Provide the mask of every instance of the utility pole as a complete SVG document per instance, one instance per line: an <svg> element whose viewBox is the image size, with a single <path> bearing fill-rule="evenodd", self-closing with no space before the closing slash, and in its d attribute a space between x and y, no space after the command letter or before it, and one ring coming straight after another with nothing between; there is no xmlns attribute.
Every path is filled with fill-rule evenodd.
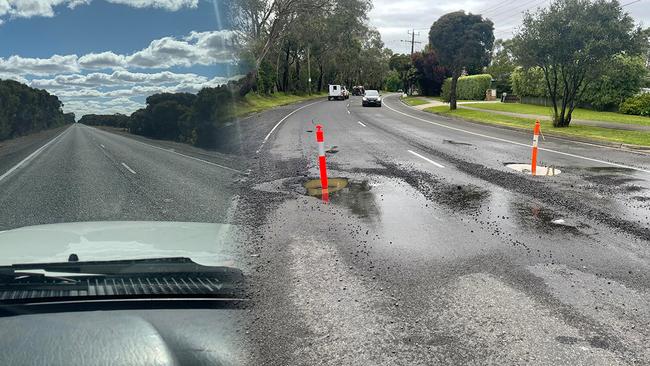
<svg viewBox="0 0 650 366"><path fill-rule="evenodd" d="M416 33L414 28L412 31L408 31L407 34L411 35L411 39L410 41L406 40L401 40L401 42L408 43L412 44L411 45L411 59L412 59L414 52L414 46L417 42L417 45L423 43L419 41L415 41L415 35L419 36L421 34L418 32ZM410 85L408 87L408 91L411 96L413 93L413 87L414 86Z"/></svg>
<svg viewBox="0 0 650 366"><path fill-rule="evenodd" d="M414 29L411 31L406 32L411 36L411 40L401 40L401 42L408 43L412 44L411 45L411 56L413 55L414 51L414 46L417 42L417 44L421 44L423 42L417 41L415 41L415 35L420 36L420 34L418 31L416 34L415 29Z"/></svg>

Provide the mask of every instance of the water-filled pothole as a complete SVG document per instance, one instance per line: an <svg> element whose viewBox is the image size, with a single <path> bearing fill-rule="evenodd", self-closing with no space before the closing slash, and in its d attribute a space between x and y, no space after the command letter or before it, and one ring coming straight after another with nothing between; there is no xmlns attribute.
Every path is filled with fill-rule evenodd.
<svg viewBox="0 0 650 366"><path fill-rule="evenodd" d="M303 187L307 190L306 193L307 195L317 197L322 197L322 187L320 179L311 179L304 183ZM348 186L348 178L328 178L328 190L329 194L332 194L343 189Z"/></svg>
<svg viewBox="0 0 650 366"><path fill-rule="evenodd" d="M536 176L554 176L559 175L562 171L554 166L548 166L550 167L542 166L536 166ZM531 164L511 163L504 165L507 167L519 172L526 174L532 174Z"/></svg>

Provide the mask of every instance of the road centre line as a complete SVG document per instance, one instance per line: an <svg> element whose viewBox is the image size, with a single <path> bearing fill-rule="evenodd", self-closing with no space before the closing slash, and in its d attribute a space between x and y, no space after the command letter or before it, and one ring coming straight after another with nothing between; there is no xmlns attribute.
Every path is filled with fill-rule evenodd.
<svg viewBox="0 0 650 366"><path fill-rule="evenodd" d="M39 155L42 151L50 145L59 140L62 135L68 132L70 127L63 131L58 135L45 144L35 151L33 152L21 161L0 176L0 182L23 165L28 163L32 159Z"/></svg>
<svg viewBox="0 0 650 366"><path fill-rule="evenodd" d="M444 168L444 166L426 157L411 150L406 150L410 153L432 164L440 168Z"/></svg>
<svg viewBox="0 0 650 366"><path fill-rule="evenodd" d="M364 127L367 127L365 124L360 121L358 121L359 124Z"/></svg>
<svg viewBox="0 0 650 366"><path fill-rule="evenodd" d="M319 100L319 101L308 104L294 110L288 114L279 121L276 124L264 138L262 143L258 149L257 148L256 154L259 154L264 145L268 140L273 133L277 128L283 122L289 117L300 110L301 110L312 105L323 102Z"/></svg>
<svg viewBox="0 0 650 366"><path fill-rule="evenodd" d="M466 133L477 136L491 139L524 147L531 148L532 145L527 144L505 139L470 131L455 127L449 126L420 118L406 113L401 112L393 108L384 103L387 108L395 112L414 119L427 123L452 130ZM590 161L613 166L644 172L650 174L650 170L635 167L622 164L614 163L601 160L555 150L546 148L539 148L540 151L545 151Z"/></svg>
<svg viewBox="0 0 650 366"><path fill-rule="evenodd" d="M120 164L130 172L133 174L135 174L137 173L126 164L123 162Z"/></svg>
<svg viewBox="0 0 650 366"><path fill-rule="evenodd" d="M243 174L243 172L239 170L225 166L212 162L191 156L167 149L159 147L145 143L134 138L124 137L130 140L152 148L164 151L181 156L207 164L215 166L224 169ZM86 126L89 127L91 126Z"/></svg>

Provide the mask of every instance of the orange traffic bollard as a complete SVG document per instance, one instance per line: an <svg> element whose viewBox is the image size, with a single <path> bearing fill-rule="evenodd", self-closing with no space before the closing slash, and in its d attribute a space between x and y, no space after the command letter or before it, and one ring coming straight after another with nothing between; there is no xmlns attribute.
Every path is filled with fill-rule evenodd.
<svg viewBox="0 0 650 366"><path fill-rule="evenodd" d="M538 119L535 124L534 131L533 143L532 148L532 154L531 173L534 177L536 175L537 159L538 147L538 143L539 135L541 131L541 127L540 122Z"/></svg>
<svg viewBox="0 0 650 366"><path fill-rule="evenodd" d="M316 137L319 149L319 160L320 174L322 194L322 199L325 203L329 201L328 182L327 172L325 151L324 142L324 135L321 125L316 125Z"/></svg>

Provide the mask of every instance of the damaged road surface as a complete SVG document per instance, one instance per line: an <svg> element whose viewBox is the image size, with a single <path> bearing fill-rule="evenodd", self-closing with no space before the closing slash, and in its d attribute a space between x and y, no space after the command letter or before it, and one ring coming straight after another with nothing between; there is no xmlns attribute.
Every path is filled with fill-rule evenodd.
<svg viewBox="0 0 650 366"><path fill-rule="evenodd" d="M450 364L635 365L650 364L650 155L549 138L540 145L540 166L554 167L560 174L536 177L507 167L506 163L530 163L529 134L441 118L407 108L394 96L387 96L383 108L363 109L358 97L351 97L350 104L319 102L290 115L274 132L258 154L250 154L250 174L243 183L237 218L248 230L253 303L249 335L259 348L259 364L288 365L417 365ZM329 172L333 188L328 205L319 200L318 150L313 132L315 123L323 125L326 146L334 146L327 154Z"/></svg>

